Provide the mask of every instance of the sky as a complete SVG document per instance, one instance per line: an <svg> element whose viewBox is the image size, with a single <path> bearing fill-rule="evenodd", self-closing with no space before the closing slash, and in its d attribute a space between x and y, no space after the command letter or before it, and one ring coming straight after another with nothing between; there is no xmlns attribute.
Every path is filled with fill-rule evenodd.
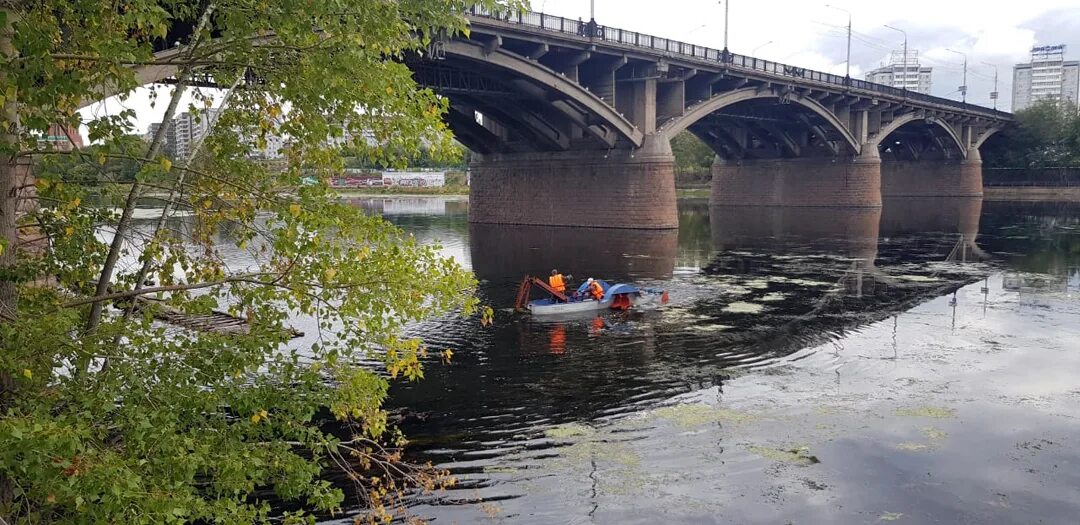
<svg viewBox="0 0 1080 525"><path fill-rule="evenodd" d="M902 50L903 34L883 26L888 25L907 31L909 50L918 50L925 66L933 66L932 95L960 99L958 89L963 83L963 57L947 49L968 54L968 102L990 106L989 92L993 91L994 65L999 72L999 109L1011 110L1012 66L1030 61L1030 49L1036 45L1067 44L1067 59L1080 60L1080 0L1028 0L1021 2L958 0L853 1L849 0L730 0L728 42L732 52L843 75L845 71L848 11L852 20L851 77L863 79L866 71L879 67L893 49ZM594 0L597 23L718 48L723 48L724 5L716 0ZM533 0L533 10L573 18L589 19L589 0Z"/></svg>
<svg viewBox="0 0 1080 525"><path fill-rule="evenodd" d="M1011 110L1012 65L1029 62L1030 49L1036 45L1067 44L1066 59L1080 60L1080 0L1028 0L1021 2L958 0L853 1L849 0L773 0L769 1L731 0L728 41L732 52L841 75L845 72L848 12L852 19L851 77L863 79L866 72L884 63L891 50L901 50L904 37L896 31L886 28L885 24L907 31L909 50L918 50L924 66L933 66L931 94L959 100L958 87L963 84L963 57L949 49L968 55L968 102L989 106L996 65L999 78L999 109ZM598 24L719 48L723 48L724 6L715 0L594 0ZM151 108L147 90L142 89L122 103L114 98L84 109L86 115L117 112L123 106L137 110L136 126L141 132L162 118L165 102ZM572 18L589 19L590 0L533 0L532 10Z"/></svg>

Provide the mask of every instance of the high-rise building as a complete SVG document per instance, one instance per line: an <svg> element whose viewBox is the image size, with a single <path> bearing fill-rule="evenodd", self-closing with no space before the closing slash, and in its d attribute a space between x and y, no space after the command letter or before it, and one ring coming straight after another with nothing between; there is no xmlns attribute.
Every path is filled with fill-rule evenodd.
<svg viewBox="0 0 1080 525"><path fill-rule="evenodd" d="M204 137L210 130L210 120L215 119L219 110L213 108L196 115L185 112L171 120L166 131L162 148L164 154L178 161L187 160L197 142ZM152 123L146 136L150 141L155 136L162 124Z"/></svg>
<svg viewBox="0 0 1080 525"><path fill-rule="evenodd" d="M906 54L902 51L893 51L890 56L889 63L871 71L866 74L867 81L925 94L929 94L931 89L931 82L932 68L920 66L917 50L908 50Z"/></svg>
<svg viewBox="0 0 1080 525"><path fill-rule="evenodd" d="M1066 45L1037 46L1031 50L1031 63L1014 65L1013 92L1013 112L1027 108L1040 101L1047 100L1077 104L1080 90L1080 61L1065 61Z"/></svg>

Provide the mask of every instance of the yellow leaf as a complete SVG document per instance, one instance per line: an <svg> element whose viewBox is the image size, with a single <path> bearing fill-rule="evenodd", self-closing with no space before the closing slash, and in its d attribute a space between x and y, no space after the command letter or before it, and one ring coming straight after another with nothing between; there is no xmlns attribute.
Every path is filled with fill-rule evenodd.
<svg viewBox="0 0 1080 525"><path fill-rule="evenodd" d="M103 165L105 164L107 159L105 155L99 155L97 158L97 163L98 161L99 165Z"/></svg>
<svg viewBox="0 0 1080 525"><path fill-rule="evenodd" d="M289 211L294 217L298 217L299 216L301 212L301 208L299 204L293 204L289 206Z"/></svg>
<svg viewBox="0 0 1080 525"><path fill-rule="evenodd" d="M32 379L32 371L29 369L24 369L23 371L23 375L28 379Z"/></svg>
<svg viewBox="0 0 1080 525"><path fill-rule="evenodd" d="M337 270L334 268L329 268L325 270L325 277L327 281L331 280L336 276Z"/></svg>
<svg viewBox="0 0 1080 525"><path fill-rule="evenodd" d="M250 419L253 424L258 424L262 418L260 414L257 413L252 415Z"/></svg>
<svg viewBox="0 0 1080 525"><path fill-rule="evenodd" d="M65 228L65 232L66 236L72 236L74 232L74 228L72 226L68 226Z"/></svg>
<svg viewBox="0 0 1080 525"><path fill-rule="evenodd" d="M172 162L171 160L165 157L161 157L161 165L166 172L170 171L171 170Z"/></svg>

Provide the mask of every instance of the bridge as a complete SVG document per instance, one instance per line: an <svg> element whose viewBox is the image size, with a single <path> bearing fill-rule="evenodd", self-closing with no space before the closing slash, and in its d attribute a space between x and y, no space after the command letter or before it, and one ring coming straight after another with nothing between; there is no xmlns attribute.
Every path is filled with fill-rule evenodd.
<svg viewBox="0 0 1080 525"><path fill-rule="evenodd" d="M715 150L711 204L816 207L881 207L882 197L975 196L982 195L981 145L1012 121L1008 113L895 88L596 24L533 12L494 14L475 10L469 14L471 36L442 39L432 45L427 55L409 60L417 81L450 99L449 125L459 140L475 154L471 166L470 221L484 223L649 228L677 227L671 138L686 129Z"/></svg>
<svg viewBox="0 0 1080 525"><path fill-rule="evenodd" d="M471 164L470 221L478 223L656 229L677 228L672 138L684 130L693 133L715 151L710 204L723 205L876 208L888 197L973 197L982 195L981 145L1013 120L1009 113L840 76L634 32L533 12L495 14L475 9L465 14L472 25L469 36L442 37L433 42L426 53L405 59L417 82L449 99L448 127L474 154ZM137 72L142 83L159 82L176 74L176 66L143 67ZM172 42L191 28L177 28ZM177 50L162 49L159 58Z"/></svg>

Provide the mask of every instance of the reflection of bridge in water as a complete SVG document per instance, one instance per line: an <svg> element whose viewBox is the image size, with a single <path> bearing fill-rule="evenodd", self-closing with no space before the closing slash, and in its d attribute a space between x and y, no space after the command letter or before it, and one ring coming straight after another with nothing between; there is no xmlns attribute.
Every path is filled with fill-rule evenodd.
<svg viewBox="0 0 1080 525"><path fill-rule="evenodd" d="M763 207L737 207L715 206L710 209L710 221L714 247L720 252L744 249L764 249L780 251L812 247L837 257L861 260L874 267L881 243L897 236L918 234L924 236L941 235L950 248L956 248L957 256L965 261L986 259L988 255L976 244L982 208L982 198L965 198L934 197L887 199L882 209Z"/></svg>
<svg viewBox="0 0 1080 525"><path fill-rule="evenodd" d="M971 280L965 272L954 266L937 264L985 261L989 257L975 242L978 234L982 202L980 198L891 199L882 210L859 210L836 208L779 208L712 207L710 211L713 242L717 251L706 272L712 275L761 275L807 282L817 279L829 287L801 289L784 284L769 284L770 289L782 296L797 292L801 298L796 302L772 305L778 316L786 319L775 329L789 345L791 330L802 330L808 324L834 324L839 327L868 322L936 295L949 292ZM750 295L751 300L767 300L768 294Z"/></svg>

